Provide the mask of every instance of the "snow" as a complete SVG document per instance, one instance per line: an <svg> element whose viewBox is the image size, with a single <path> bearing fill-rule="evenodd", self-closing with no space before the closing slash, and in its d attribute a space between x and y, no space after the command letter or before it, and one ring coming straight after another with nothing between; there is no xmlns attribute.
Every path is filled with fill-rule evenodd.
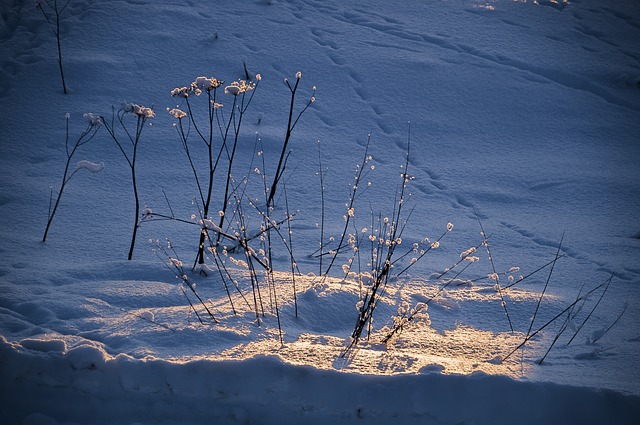
<svg viewBox="0 0 640 425"><path fill-rule="evenodd" d="M76 170L85 169L92 173L97 173L101 172L104 168L105 167L104 162L96 163L86 160L80 160L76 165Z"/></svg>
<svg viewBox="0 0 640 425"><path fill-rule="evenodd" d="M62 92L55 35L32 1L8 0L0 3L0 254L0 416L3 424L393 423L556 424L636 423L640 413L640 221L640 122L636 119L640 110L640 9L635 1L370 1L172 1L69 2L61 16L61 42L68 95ZM65 168L65 124L73 141L90 125L99 128L121 107L147 120L138 145L135 168L142 213L132 261L127 261L133 213L131 169L104 127L76 155L104 160L100 164L81 159L75 167L91 171L67 186L46 241L41 243L51 191ZM228 161L223 157L216 175L209 217L200 216L201 203L192 168L207 168L208 154L188 113L206 124L209 96L188 96L192 90L220 88L211 109L228 121L232 104L245 109L237 147L229 136L227 152L235 151L231 189L248 189L222 209ZM379 240L401 257L379 294L371 332L346 351L367 290L377 283L368 265ZM293 120L307 106L291 133L283 175L271 210L261 200L272 181L286 135L292 87L297 88ZM223 245L191 272L202 227L222 236ZM347 221L348 250L341 251L326 278L331 255L315 256L322 235L334 250ZM390 238L401 184L408 178L400 238ZM251 278L257 260L274 266L274 275ZM271 257L263 245L265 221L279 228L271 231ZM185 156L180 131L188 135L193 164ZM244 212L242 227L234 224L237 198ZM349 198L359 169L362 174L354 203ZM253 236L247 250L239 242L244 234ZM394 324L403 328L383 345ZM506 357L528 337L527 345Z"/></svg>

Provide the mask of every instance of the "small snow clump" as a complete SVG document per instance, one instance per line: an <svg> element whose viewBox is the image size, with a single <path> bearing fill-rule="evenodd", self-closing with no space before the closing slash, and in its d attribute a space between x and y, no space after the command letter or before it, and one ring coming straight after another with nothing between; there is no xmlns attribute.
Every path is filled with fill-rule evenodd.
<svg viewBox="0 0 640 425"><path fill-rule="evenodd" d="M76 166L76 170L85 169L92 173L98 173L102 171L105 167L105 166L104 162L96 163L86 160L79 160Z"/></svg>

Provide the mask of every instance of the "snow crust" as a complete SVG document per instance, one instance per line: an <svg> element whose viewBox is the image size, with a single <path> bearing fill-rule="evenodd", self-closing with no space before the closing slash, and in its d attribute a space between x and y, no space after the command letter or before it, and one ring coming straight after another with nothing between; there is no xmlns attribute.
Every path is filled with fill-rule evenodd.
<svg viewBox="0 0 640 425"><path fill-rule="evenodd" d="M640 174L640 44L640 11L636 1L380 1L208 1L98 2L72 0L62 14L62 48L69 95L62 94L54 34L32 1L10 0L0 3L0 265L0 415L3 424L395 423L554 424L635 424L640 416ZM201 114L210 88L221 86L214 110L225 114L243 92L253 96L237 147L234 179L271 180L286 132L290 90L299 80L298 107L314 97L292 134L286 171L287 212L281 189L272 218L292 213L292 245L297 265L295 298L287 250L275 252L273 286L264 286L265 315L257 318L251 303L250 265L231 240L223 248L232 280L225 281L212 259L190 272L201 228L221 232L217 205L210 217L202 217L193 201L197 188L177 130L188 127L188 101ZM404 267L430 246L429 253L384 289L370 339L343 358L369 278L358 281L357 265L342 256L327 279L319 277L317 251L321 219L319 170L324 170L325 237L338 239L347 216L371 237L371 213L391 217L400 180L409 173L407 210L413 211L399 246L408 253ZM103 129L77 155L104 159L109 165L81 160L76 168L91 171L68 183L46 243L41 243L51 191L64 170L66 123L70 140L111 118L122 105L128 119L149 118L141 138L136 165L142 216L133 261L126 261L133 216L130 167ZM563 322L556 320L505 360L532 330L540 329L581 295L612 278L604 297L599 289L578 305L579 311L540 365ZM350 210L345 206L369 136L371 141L362 195ZM200 323L186 300L195 289L216 318ZM388 344L380 343L390 326L412 312L423 312ZM449 282L442 273L464 257L469 270ZM224 191L223 171L215 179L214 197L219 200ZM271 287L277 291L279 319L270 301ZM482 241L480 222L490 244L492 264ZM258 237L260 220L251 220L247 231ZM208 159L194 140L194 160ZM188 96L189 86L201 91L200 96ZM410 139L408 170L403 169Z"/></svg>

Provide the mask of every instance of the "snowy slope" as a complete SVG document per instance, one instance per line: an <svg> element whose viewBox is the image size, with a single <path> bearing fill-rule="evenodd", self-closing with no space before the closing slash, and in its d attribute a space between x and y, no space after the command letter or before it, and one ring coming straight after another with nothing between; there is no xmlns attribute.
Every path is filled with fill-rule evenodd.
<svg viewBox="0 0 640 425"><path fill-rule="evenodd" d="M7 0L0 4L0 248L0 349L3 398L0 415L13 423L200 423L210 418L226 423L350 423L361 417L372 423L633 423L640 413L640 269L637 265L640 252L640 122L640 8L634 1L600 2L454 1L352 2L299 0L247 1L71 1L61 15L61 38L68 95L62 93L54 34L32 1ZM155 109L155 116L145 123L138 152L137 179L142 207L194 223L196 186L169 109L188 106L170 90L188 85L198 76L216 77L228 83L245 77L245 66L251 76L263 76L245 117L232 174L238 183L248 176L252 195L260 192L262 174L272 179L286 131L290 84L301 71L296 111L315 96L293 132L285 175L288 205L296 213L292 224L293 252L299 268L294 299L289 255L280 241L274 255L274 285L284 342L281 346L271 287L262 281L265 315L256 321L255 309L234 292L234 315L219 273L189 274L220 323L199 324L178 284L156 251L169 238L177 256L190 266L196 253L198 227L173 220L147 220L139 227L133 261L126 260L135 213L128 165L104 127L73 158L105 166L98 174L82 168L66 187L46 242L42 242L51 192L59 190L65 162L65 114L69 114L70 144L86 127L85 112L109 117L125 100ZM317 250L322 222L319 157L325 180L325 240L339 240L356 169L370 136L366 181L372 183L355 202L354 224L371 232L371 216L392 216L409 141L409 206L413 211L402 237L401 251L445 233L440 246L387 287L376 314L371 341L363 341L347 360L340 358L357 317L362 289L342 272L349 255L340 255L328 279L320 278ZM536 363L548 350L564 319L557 319L506 360L499 362L525 339L528 328L539 329L575 301L576 297L613 278L605 294L595 290L541 365ZM379 342L403 303L427 302L429 320L413 323L388 346ZM480 223L489 237L493 263L481 245L478 260L445 289L441 273L460 259L460 253L482 242ZM488 274L520 267L514 278L545 268L503 293L509 319ZM245 297L253 294L248 273L227 261ZM221 172L214 182L215 216L226 183ZM285 217L285 199L281 191L273 215ZM258 229L260 218L248 208L248 228ZM199 112L207 104L204 95L190 99ZM234 97L220 94L227 115ZM198 168L207 162L201 150L194 150Z"/></svg>

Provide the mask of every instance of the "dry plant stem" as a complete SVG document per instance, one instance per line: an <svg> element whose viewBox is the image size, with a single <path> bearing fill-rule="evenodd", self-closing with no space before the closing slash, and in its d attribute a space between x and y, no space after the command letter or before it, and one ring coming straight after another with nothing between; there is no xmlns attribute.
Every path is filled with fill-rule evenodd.
<svg viewBox="0 0 640 425"><path fill-rule="evenodd" d="M325 214L325 196L324 177L324 173L321 153L319 141L318 142L318 147L319 175L320 186L321 206L320 238L319 249L321 253L324 247L324 236ZM319 276L322 275L323 263L323 257L324 256L320 255L319 262Z"/></svg>
<svg viewBox="0 0 640 425"><path fill-rule="evenodd" d="M571 344L571 343L575 338L584 326L598 306L602 300L607 291L610 284L614 276L612 273L610 277L606 282L606 285L602 293L593 308L585 319L578 328L572 337L567 343L567 346Z"/></svg>
<svg viewBox="0 0 640 425"><path fill-rule="evenodd" d="M610 278L609 280L599 285L585 294L583 297L578 298L563 310L538 329L526 337L521 344L520 344L502 359L502 363L505 361L518 350L522 347L531 339L560 317L572 309L576 305L581 301L587 298L591 294L609 283L611 280Z"/></svg>
<svg viewBox="0 0 640 425"><path fill-rule="evenodd" d="M267 206L274 206L274 197L276 193L277 186L281 178L284 171L283 166L289 142L293 131L301 117L314 100L313 94L315 93L315 88L306 106L300 111L294 120L294 111L295 99L300 80L299 73L296 77L295 85L292 87L289 83L288 79L285 79L285 82L290 91L291 95L287 127L285 138L272 184L269 190L269 194L267 200Z"/></svg>
<svg viewBox="0 0 640 425"><path fill-rule="evenodd" d="M246 237L246 227L244 221L245 216L243 212L241 203L236 202L236 207L238 210L238 225L240 233L238 241L240 246L242 247L249 272L252 286L252 291L257 324L260 325L260 313L264 317L265 315L263 302L260 290L259 281L255 267L254 260L258 261L263 268L268 271L270 262L267 264L258 258L256 253L248 244Z"/></svg>
<svg viewBox="0 0 640 425"><path fill-rule="evenodd" d="M405 273L408 270L425 256L433 249L431 244L426 250L417 257L416 256L416 261L411 264L408 265L402 270L397 274L398 277ZM436 242L440 242L448 232L447 230L440 235L436 241ZM444 276L444 272L443 275L439 276L440 277Z"/></svg>
<svg viewBox="0 0 640 425"><path fill-rule="evenodd" d="M571 321L573 312L579 300L581 295L584 288L584 283L581 288L576 297L576 303L567 312L567 316L564 321L549 347L543 356L537 363L541 365L544 361L560 337L565 331Z"/></svg>
<svg viewBox="0 0 640 425"><path fill-rule="evenodd" d="M134 200L135 215L131 241L127 259L131 260L133 255L139 223L140 211L140 205L137 185L136 166L138 145L146 122L146 115L137 115L136 128L133 136L128 130L123 119L125 112L121 110L112 114L112 119L110 124L102 117L106 129L114 141L127 162L130 169ZM120 126L124 131L131 145L131 149L128 153L116 134L115 123L114 121L116 117Z"/></svg>
<svg viewBox="0 0 640 425"><path fill-rule="evenodd" d="M355 326L351 336L351 340L349 344L341 355L342 358L354 347L358 344L365 328L368 326L368 333L370 333L372 325L373 314L378 303L378 295L382 293L388 282L394 252L397 245L398 231L401 216L405 200L405 192L409 178L408 169L410 149L410 132L409 132L404 170L402 176L402 182L399 195L394 203L394 209L391 222L389 226L389 245L383 262L378 262L374 272L373 283L370 292L366 295ZM385 231L387 223L383 227Z"/></svg>
<svg viewBox="0 0 640 425"><path fill-rule="evenodd" d="M182 119L179 119L178 126L176 127L184 150L185 152L195 180L198 193L202 202L204 202L204 193L201 186L198 174L191 155L190 148L188 142L188 132L185 132L183 124Z"/></svg>
<svg viewBox="0 0 640 425"><path fill-rule="evenodd" d="M222 281L229 300L230 305L234 314L237 314L229 289L227 282L227 278L232 283L238 293L245 302L247 306L251 310L251 306L245 296L240 289L236 281L226 267L224 262L221 258L217 248L213 243L209 234L207 227L203 224L201 228L201 232L206 235L205 239L209 244L209 251L213 254L213 259ZM198 224L191 221L181 220L176 220L189 224L196 225ZM232 238L232 235L227 235L228 238Z"/></svg>
<svg viewBox="0 0 640 425"><path fill-rule="evenodd" d="M54 12L55 16L55 28L41 3L37 3L37 8L41 11L46 20L56 37L59 69L63 87L64 94L67 94L67 88L65 80L62 59L60 32L60 18L62 13L71 1L69 0L60 8L58 6L58 0L53 0L53 6L51 0L44 0L44 4Z"/></svg>
<svg viewBox="0 0 640 425"><path fill-rule="evenodd" d="M385 344L396 334L402 331L404 326L413 320L418 313L419 313L434 299L445 289L469 267L474 263L468 262L457 274L448 280L445 284L440 287L436 293L425 302L423 307L417 309L398 324L388 333L382 341L383 344Z"/></svg>
<svg viewBox="0 0 640 425"><path fill-rule="evenodd" d="M363 170L368 160L369 155L368 152L371 140L371 135L368 135L368 137L362 162L360 166L356 171L355 182L352 188L348 206L346 211L350 211L353 207ZM349 226L351 215L347 213L344 228L341 233L341 238L328 266L323 276L323 281L327 277L336 259L340 249L343 245Z"/></svg>
<svg viewBox="0 0 640 425"><path fill-rule="evenodd" d="M225 284L225 288L228 294L228 288L224 276L221 271L223 271L234 286L236 290L244 301L249 309L251 309L251 305L242 292L239 287L238 284L229 271L226 267L225 263L221 259L216 247L211 246L211 249L214 255L214 261L223 281ZM230 299L230 301L235 315L235 309L233 308L233 304Z"/></svg>
<svg viewBox="0 0 640 425"><path fill-rule="evenodd" d="M69 169L72 159L78 148L87 143L93 138L101 126L89 124L83 132L70 150L69 145L69 116L66 119L66 127L65 146L67 158L60 188L52 209L51 206L51 200L53 196L53 191L51 194L50 201L50 205L47 222L42 241L45 242L52 222L59 205L62 195L66 185L79 170L77 169L69 174Z"/></svg>
<svg viewBox="0 0 640 425"><path fill-rule="evenodd" d="M250 105L259 83L258 81L251 92L250 97L246 98L246 92L241 94L241 100L238 109L237 123L236 120L235 107L237 104L237 96L234 96L233 111L230 117L225 134L225 147L226 145L226 134L228 134L229 125L233 124L234 138L231 152L228 156L228 167L226 176L225 191L218 227L223 228L227 206L231 196L229 192L232 179L232 169L238 141L240 135L243 118ZM219 235L216 244L219 242Z"/></svg>
<svg viewBox="0 0 640 425"><path fill-rule="evenodd" d="M481 221L477 213L474 208L475 215L480 226L483 237L485 238L483 243L486 249L489 260L492 268L493 274L496 278L495 280L499 296L500 296L502 305L510 327L511 332L515 332L514 331L513 325L508 311L507 306L499 280L499 276L496 271L495 266L489 245L488 240L486 237L486 233L483 226Z"/></svg>
<svg viewBox="0 0 640 425"><path fill-rule="evenodd" d="M229 121L223 130L218 120L218 126L220 131L222 142L215 160L213 158L213 140L216 112L217 87L212 90L207 92L208 131L205 136L199 129L192 110L189 98L186 98L186 102L189 113L189 119L200 138L207 147L208 171L208 182L206 190L206 196L201 186L197 172L192 160L187 141L184 132L181 128L183 143L198 189L203 207L203 214L206 219L209 215L213 186L213 181L222 153L226 149L226 145L230 127L234 114L236 100L235 96ZM197 263L204 264L204 239L205 235L200 233L196 261L193 268Z"/></svg>
<svg viewBox="0 0 640 425"><path fill-rule="evenodd" d="M624 314L628 307L628 303L625 303L622 311L615 320L599 337L592 340L591 343L593 344L600 340L601 339L618 323Z"/></svg>
<svg viewBox="0 0 640 425"><path fill-rule="evenodd" d="M508 289L519 283L523 281L545 268L550 265L554 264L559 260L565 257L565 255L560 255L555 258L556 259L550 261L544 265L526 275L522 277L510 284L502 288L504 289ZM482 277L477 279L472 280L472 283L473 282L486 279L486 277ZM503 274L507 274L508 272L504 273L500 273Z"/></svg>
<svg viewBox="0 0 640 425"><path fill-rule="evenodd" d="M539 298L528 330L526 335L529 335L532 329L538 312L543 298L545 294L553 272L555 264L559 257L562 244L564 237L564 231L558 246L554 261L551 267L546 281L542 292Z"/></svg>
<svg viewBox="0 0 640 425"><path fill-rule="evenodd" d="M283 189L285 198L286 214L287 222L288 244L288 249L290 253L290 257L291 273L294 296L294 303L295 317L298 318L298 309L297 294L295 274L296 263L293 254L292 230L291 229L291 217L290 213L287 193L286 189L286 185L283 185Z"/></svg>
<svg viewBox="0 0 640 425"><path fill-rule="evenodd" d="M457 262L437 276L436 279L439 279L443 277L452 271L469 257L471 256L471 253L468 254L461 257ZM481 246L483 242L478 243L474 248L474 252ZM465 284L469 281L466 281L462 283L459 283L455 286L460 286ZM485 239L489 239L492 235L490 235Z"/></svg>
<svg viewBox="0 0 640 425"><path fill-rule="evenodd" d="M163 246L156 242L157 249L154 252L167 268L174 273L176 277L182 280L191 291L205 310L214 323L218 323L214 316L195 289L195 286L189 279L183 268L182 263L179 259L175 250L171 248L173 256ZM180 287L191 308L201 323L204 324L204 323L182 286ZM162 257L158 252L159 250L163 255Z"/></svg>

